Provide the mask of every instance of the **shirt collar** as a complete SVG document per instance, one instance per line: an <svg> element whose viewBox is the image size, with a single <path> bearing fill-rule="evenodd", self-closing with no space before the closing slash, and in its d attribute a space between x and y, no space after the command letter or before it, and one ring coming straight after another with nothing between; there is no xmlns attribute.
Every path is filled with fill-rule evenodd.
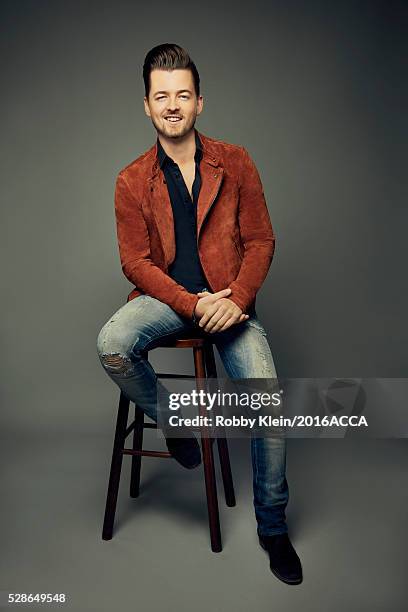
<svg viewBox="0 0 408 612"><path fill-rule="evenodd" d="M158 138L157 139L157 154L160 166L162 168L166 160L171 160L171 158L167 155L162 146ZM203 151L202 143L199 137L196 128L195 131L195 141L196 145L195 160L200 161L202 157Z"/></svg>

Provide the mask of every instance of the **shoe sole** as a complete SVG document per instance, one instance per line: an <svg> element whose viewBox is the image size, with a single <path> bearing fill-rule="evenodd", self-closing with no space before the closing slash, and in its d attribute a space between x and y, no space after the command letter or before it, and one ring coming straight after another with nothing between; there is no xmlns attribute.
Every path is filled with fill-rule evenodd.
<svg viewBox="0 0 408 612"><path fill-rule="evenodd" d="M270 566L270 569L273 574L280 580L285 583L289 585L297 585L302 583L303 581L303 577L299 579L293 580L289 580L285 578ZM262 548L268 553L267 549L260 539L259 543Z"/></svg>

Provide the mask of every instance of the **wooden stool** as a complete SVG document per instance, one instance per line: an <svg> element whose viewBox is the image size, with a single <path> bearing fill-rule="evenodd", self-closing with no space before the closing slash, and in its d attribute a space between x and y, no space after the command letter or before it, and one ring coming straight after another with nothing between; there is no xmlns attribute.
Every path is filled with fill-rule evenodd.
<svg viewBox="0 0 408 612"><path fill-rule="evenodd" d="M135 403L135 420L128 426L128 417L130 400L121 392L120 396L110 473L104 520L102 538L109 541L112 537L123 455L132 455L130 490L130 496L134 498L139 496L141 460L142 456L166 458L173 458L169 452L149 450L142 450L144 428L157 428L156 423L144 423L144 413ZM201 442L211 543L212 552L220 552L222 548L216 482L214 465L213 446L214 438L209 437L207 429L201 428ZM202 336L199 331L194 337L182 338L164 342L155 348L193 348L195 375L191 376L172 374L157 374L157 378L188 378L197 379L217 376L213 347L210 338ZM226 502L227 506L231 507L236 505L230 462L227 442L226 438L217 437L217 443ZM132 448L125 448L125 440L133 430L133 441ZM205 407L200 407L200 414L205 415ZM147 360L149 352L145 351L143 355Z"/></svg>

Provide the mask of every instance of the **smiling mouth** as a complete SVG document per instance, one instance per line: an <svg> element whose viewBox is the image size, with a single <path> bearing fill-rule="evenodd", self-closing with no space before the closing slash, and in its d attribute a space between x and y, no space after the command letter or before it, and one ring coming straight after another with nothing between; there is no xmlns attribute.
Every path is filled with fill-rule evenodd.
<svg viewBox="0 0 408 612"><path fill-rule="evenodd" d="M164 119L170 123L174 123L174 124L182 120L182 118L180 117L172 116L168 116Z"/></svg>

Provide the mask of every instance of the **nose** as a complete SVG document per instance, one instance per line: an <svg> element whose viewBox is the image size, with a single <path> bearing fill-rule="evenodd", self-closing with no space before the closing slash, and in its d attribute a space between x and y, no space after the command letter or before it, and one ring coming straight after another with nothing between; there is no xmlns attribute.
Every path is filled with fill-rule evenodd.
<svg viewBox="0 0 408 612"><path fill-rule="evenodd" d="M179 105L177 99L178 98L169 98L168 106L168 110L171 111L177 110L179 109Z"/></svg>

